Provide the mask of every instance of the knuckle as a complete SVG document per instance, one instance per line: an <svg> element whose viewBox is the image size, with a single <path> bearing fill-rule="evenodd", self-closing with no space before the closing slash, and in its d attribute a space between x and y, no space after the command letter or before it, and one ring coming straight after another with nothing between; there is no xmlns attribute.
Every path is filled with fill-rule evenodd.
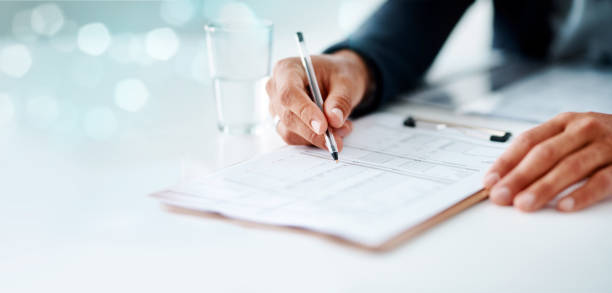
<svg viewBox="0 0 612 293"><path fill-rule="evenodd" d="M287 127L291 128L294 124L293 114L289 111L283 111L281 114L280 118Z"/></svg>
<svg viewBox="0 0 612 293"><path fill-rule="evenodd" d="M528 131L518 136L515 143L517 144L515 145L522 147L529 148L534 144L535 140L531 131Z"/></svg>
<svg viewBox="0 0 612 293"><path fill-rule="evenodd" d="M279 61L277 63L275 67L274 72L278 74L285 74L290 73L294 71L299 68L301 62L299 58L295 57L289 57L291 58L286 58Z"/></svg>
<svg viewBox="0 0 612 293"><path fill-rule="evenodd" d="M298 58L294 57L288 57L290 58L285 58L278 61L276 65L276 68L279 69L284 69L290 67L292 67L295 62L298 61Z"/></svg>
<svg viewBox="0 0 612 293"><path fill-rule="evenodd" d="M506 185L511 190L518 191L524 187L529 183L531 183L536 179L534 176L533 171L531 167L527 165L521 165L511 171L505 176L504 176L500 182L502 182L502 185Z"/></svg>
<svg viewBox="0 0 612 293"><path fill-rule="evenodd" d="M341 109L347 114L350 110L352 105L351 100L351 98L346 94L336 94L334 97L335 105Z"/></svg>
<svg viewBox="0 0 612 293"><path fill-rule="evenodd" d="M580 132L590 132L599 130L602 126L600 121L597 119L593 117L586 117L582 119L581 120L579 124L578 123L577 130Z"/></svg>
<svg viewBox="0 0 612 293"><path fill-rule="evenodd" d="M540 144L540 145L535 146L532 151L534 156L538 158L539 160L544 161L555 160L556 158L556 148L545 145Z"/></svg>
<svg viewBox="0 0 612 293"><path fill-rule="evenodd" d="M566 121L571 119L575 117L578 114L575 112L564 112L555 116L555 119L561 121Z"/></svg>
<svg viewBox="0 0 612 293"><path fill-rule="evenodd" d="M305 103L302 105L301 105L298 111L298 116L299 114L300 119L306 122L310 120L311 112L311 108L309 104Z"/></svg>
<svg viewBox="0 0 612 293"><path fill-rule="evenodd" d="M287 106L291 104L293 100L293 91L291 88L287 88L287 87L282 89L279 95L279 100L282 105Z"/></svg>

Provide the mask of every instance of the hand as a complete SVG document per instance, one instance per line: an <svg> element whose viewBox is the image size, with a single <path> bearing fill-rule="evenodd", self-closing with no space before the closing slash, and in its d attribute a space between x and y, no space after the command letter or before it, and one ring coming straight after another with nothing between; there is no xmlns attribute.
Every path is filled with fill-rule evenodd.
<svg viewBox="0 0 612 293"><path fill-rule="evenodd" d="M289 58L279 61L276 65L271 78L265 86L270 97L270 111L273 116L279 115L280 119L277 130L286 143L298 145L314 145L326 150L324 134L328 127L332 128L339 149L342 150L342 139L352 131L352 123L346 119L353 109L363 98L369 80L369 75L365 64L359 55L352 51L344 50L331 54L312 56L312 61L324 101L324 112L322 112L309 96L308 80L300 58Z"/></svg>
<svg viewBox="0 0 612 293"><path fill-rule="evenodd" d="M485 177L485 187L491 188L490 199L495 203L501 205L513 205L523 211L535 211L554 199L560 192L573 184L587 178L586 183L558 201L556 209L566 212L580 210L601 200L612 194L612 115L599 113L562 113L549 121L526 132L517 138L494 164Z"/></svg>

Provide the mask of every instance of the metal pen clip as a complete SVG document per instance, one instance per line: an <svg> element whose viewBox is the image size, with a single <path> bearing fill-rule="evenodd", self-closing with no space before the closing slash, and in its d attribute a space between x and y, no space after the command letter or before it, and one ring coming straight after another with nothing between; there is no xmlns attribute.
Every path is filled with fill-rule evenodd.
<svg viewBox="0 0 612 293"><path fill-rule="evenodd" d="M494 142L499 142L503 143L508 141L512 135L510 131L497 130L489 128L473 126L441 121L432 120L426 119L416 118L412 116L408 116L403 122L404 126L415 128L417 124L424 123L430 124L434 126L438 130L446 128L454 128L460 131L464 134L487 139Z"/></svg>

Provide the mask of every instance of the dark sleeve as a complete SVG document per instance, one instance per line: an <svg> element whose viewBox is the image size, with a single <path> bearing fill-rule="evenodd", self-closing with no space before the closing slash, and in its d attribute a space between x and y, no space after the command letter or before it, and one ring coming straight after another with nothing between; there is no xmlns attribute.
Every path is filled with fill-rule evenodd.
<svg viewBox="0 0 612 293"><path fill-rule="evenodd" d="M450 33L456 24L473 0L389 0L380 7L362 26L345 40L327 49L324 53L330 53L343 49L351 49L364 58L376 83L375 101L366 111L372 110L381 104L412 88L419 83L430 66Z"/></svg>

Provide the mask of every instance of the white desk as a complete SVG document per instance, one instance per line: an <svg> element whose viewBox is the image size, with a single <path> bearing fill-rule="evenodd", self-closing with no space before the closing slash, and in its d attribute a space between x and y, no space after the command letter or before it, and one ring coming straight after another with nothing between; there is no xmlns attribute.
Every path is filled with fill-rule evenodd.
<svg viewBox="0 0 612 293"><path fill-rule="evenodd" d="M283 144L271 131L260 137L225 137L216 133L214 110L207 90L169 77L164 83L151 85L152 99L140 113L119 115L121 126L110 141L98 142L82 139L69 140L24 126L20 121L0 131L0 183L0 292L400 292L609 292L612 288L612 200L575 214L561 214L551 209L529 214L483 202L387 254L370 254L299 234L243 228L223 222L171 214L161 209L157 201L146 195L178 182L182 168L208 172ZM443 112L401 104L391 111L454 119ZM497 121L487 125L519 131L528 126ZM470 122L482 123L480 118Z"/></svg>

